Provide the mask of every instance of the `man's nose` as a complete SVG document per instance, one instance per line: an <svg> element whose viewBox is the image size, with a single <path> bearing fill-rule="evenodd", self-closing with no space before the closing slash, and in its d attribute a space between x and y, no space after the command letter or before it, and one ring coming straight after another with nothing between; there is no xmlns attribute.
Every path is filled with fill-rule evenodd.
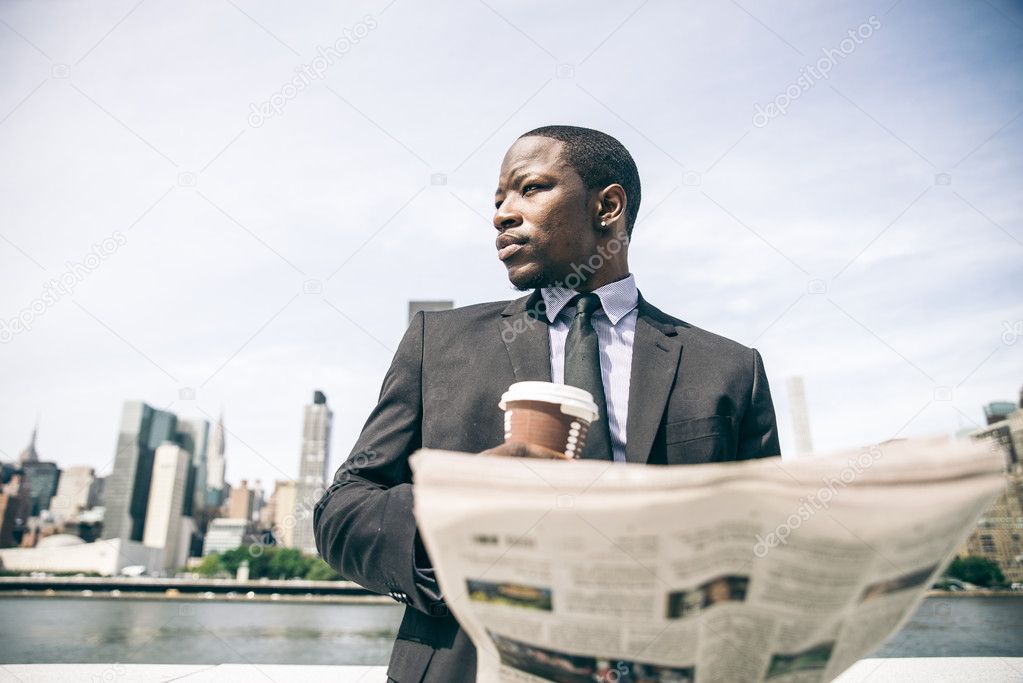
<svg viewBox="0 0 1023 683"><path fill-rule="evenodd" d="M522 223L521 215L514 209L510 201L505 200L495 212L493 220L494 225L500 232L516 226Z"/></svg>

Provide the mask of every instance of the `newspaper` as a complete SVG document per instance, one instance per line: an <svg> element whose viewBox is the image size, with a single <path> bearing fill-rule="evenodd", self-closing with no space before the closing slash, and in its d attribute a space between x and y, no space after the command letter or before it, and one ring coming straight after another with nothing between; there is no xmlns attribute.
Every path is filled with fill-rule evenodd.
<svg viewBox="0 0 1023 683"><path fill-rule="evenodd" d="M877 647L907 619L1004 484L1004 455L987 443L930 440L898 440L836 455L784 461L778 457L740 462L669 467L590 461L543 461L424 450L412 457L416 519L448 606L477 648L479 683L543 681L591 683L758 681L777 683L828 681Z"/></svg>

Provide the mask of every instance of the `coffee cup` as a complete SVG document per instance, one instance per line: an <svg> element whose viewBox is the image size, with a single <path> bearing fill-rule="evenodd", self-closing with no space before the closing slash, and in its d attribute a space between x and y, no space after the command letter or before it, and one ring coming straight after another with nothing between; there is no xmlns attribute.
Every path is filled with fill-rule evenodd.
<svg viewBox="0 0 1023 683"><path fill-rule="evenodd" d="M599 417L598 408L589 392L574 386L540 381L525 381L512 384L503 395L498 406L504 410L505 441L520 441L543 447L576 458L581 457L589 427Z"/></svg>

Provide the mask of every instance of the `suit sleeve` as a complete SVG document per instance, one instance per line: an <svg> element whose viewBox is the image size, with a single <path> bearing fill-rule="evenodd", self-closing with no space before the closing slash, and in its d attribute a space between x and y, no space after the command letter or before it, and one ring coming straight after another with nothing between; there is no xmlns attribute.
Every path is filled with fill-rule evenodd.
<svg viewBox="0 0 1023 683"><path fill-rule="evenodd" d="M314 508L313 521L317 548L324 560L343 577L377 593L387 594L428 614L442 616L446 611L434 582L415 567L417 561L429 570L428 561L419 541L412 506L412 488L408 457L421 447L422 402L421 379L424 329L424 313L416 315L401 342L383 382L378 402L368 419L349 457L338 470L331 485Z"/></svg>
<svg viewBox="0 0 1023 683"><path fill-rule="evenodd" d="M752 383L749 404L739 426L738 457L742 459L748 459L781 455L774 407L766 374L761 356L756 349L752 349Z"/></svg>

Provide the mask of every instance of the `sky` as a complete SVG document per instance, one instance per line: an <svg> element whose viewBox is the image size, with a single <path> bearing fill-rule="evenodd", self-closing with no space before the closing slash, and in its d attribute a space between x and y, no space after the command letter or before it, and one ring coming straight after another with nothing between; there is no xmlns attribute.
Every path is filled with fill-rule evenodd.
<svg viewBox="0 0 1023 683"><path fill-rule="evenodd" d="M0 217L0 460L17 458L38 419L41 458L110 472L123 401L135 398L186 417L226 418L228 481L289 479L297 475L303 407L320 388L334 411L331 473L347 455L370 410L406 322L409 299L452 299L458 305L515 298L493 246L493 193L503 152L522 131L553 123L594 127L618 137L637 160L644 193L629 260L642 294L662 311L761 350L774 395L784 452L794 447L785 380L804 377L815 452L824 453L896 437L947 433L983 424L983 403L1019 397L1023 364L1023 9L1013 2L691 2L551 3L468 0L427 5L406 0L289 5L241 0L33 3L15 0L0 5Z"/></svg>

